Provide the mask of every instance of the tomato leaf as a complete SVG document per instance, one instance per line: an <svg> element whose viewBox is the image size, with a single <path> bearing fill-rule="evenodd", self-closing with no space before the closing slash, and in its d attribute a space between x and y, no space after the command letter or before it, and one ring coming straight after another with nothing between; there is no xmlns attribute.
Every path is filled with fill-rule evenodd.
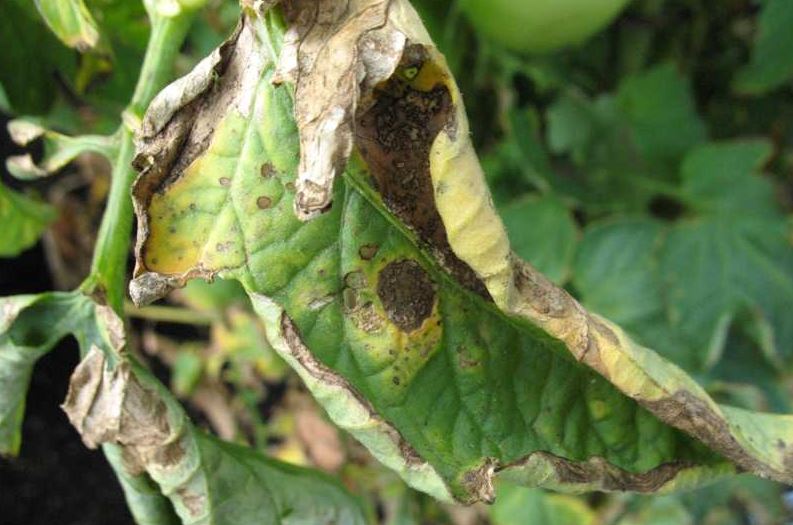
<svg viewBox="0 0 793 525"><path fill-rule="evenodd" d="M777 480L793 480L787 447L793 432L793 417L745 411L717 404L678 367L631 340L618 326L583 309L576 301L512 253L471 145L459 91L408 2L397 0L359 12L334 10L329 0L318 4L324 23L313 24L317 4L297 2L285 11L291 28L283 48L277 15L247 10L233 36L189 73L155 98L143 122L136 165L142 173L133 190L139 223L136 272L130 291L137 302L152 301L192 278L218 276L241 280L265 324L269 342L300 375L334 421L346 429L413 486L440 498L469 502L494 499L494 476L529 485L581 491L591 489L650 491L695 485L741 468ZM272 80L295 83L294 89L272 87ZM669 141L659 151L676 151L681 142ZM282 48L277 72L273 50Z"/></svg>

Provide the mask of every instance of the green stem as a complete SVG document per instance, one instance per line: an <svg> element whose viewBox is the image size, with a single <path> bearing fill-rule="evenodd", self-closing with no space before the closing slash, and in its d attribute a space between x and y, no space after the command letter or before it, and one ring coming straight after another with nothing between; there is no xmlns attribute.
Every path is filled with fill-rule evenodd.
<svg viewBox="0 0 793 525"><path fill-rule="evenodd" d="M91 273L81 288L85 293L101 297L120 315L123 311L123 301L125 294L125 282L129 244L133 215L130 189L136 175L131 163L135 153L134 132L123 124L119 134L119 147L113 166L110 192L96 243ZM139 121L154 96L170 78L173 64L192 20L193 12L184 12L172 18L156 17L152 23L152 30L137 85L126 113Z"/></svg>
<svg viewBox="0 0 793 525"><path fill-rule="evenodd" d="M124 306L125 314L130 317L159 322L205 326L211 325L214 321L218 320L218 316L207 314L184 308L161 306L148 306L139 308L129 301L125 301Z"/></svg>

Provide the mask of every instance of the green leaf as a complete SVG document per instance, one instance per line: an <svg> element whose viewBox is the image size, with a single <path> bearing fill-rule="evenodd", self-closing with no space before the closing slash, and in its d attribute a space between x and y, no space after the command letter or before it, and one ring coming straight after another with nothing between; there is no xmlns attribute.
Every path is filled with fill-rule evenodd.
<svg viewBox="0 0 793 525"><path fill-rule="evenodd" d="M577 241L578 231L570 210L559 198L553 195L538 197L530 197L517 200L500 209L513 248L517 254L531 263L540 271L557 284L563 284L569 277L572 260Z"/></svg>
<svg viewBox="0 0 793 525"><path fill-rule="evenodd" d="M736 141L706 144L691 151L683 161L681 197L692 209L693 215L669 227L644 219L618 221L588 227L576 259L575 284L588 307L628 327L644 344L652 344L665 355L693 370L711 367L721 359L728 330L735 319L746 318L755 326L761 346L771 360L790 359L793 331L784 313L793 299L793 250L789 241L789 225L774 203L773 191L769 182L754 172L767 161L771 149L767 143L759 141Z"/></svg>
<svg viewBox="0 0 793 525"><path fill-rule="evenodd" d="M48 225L55 217L55 210L48 205L14 191L0 184L0 224L4 225L3 230L0 234L0 257L10 257L15 256L34 245Z"/></svg>
<svg viewBox="0 0 793 525"><path fill-rule="evenodd" d="M659 525L694 525L693 517L688 513L684 505L675 496L662 496L648 501L639 511L630 513L617 522L618 525L644 525L648 524Z"/></svg>
<svg viewBox="0 0 793 525"><path fill-rule="evenodd" d="M773 151L772 144L764 140L747 140L727 142L710 143L694 149L686 156L682 164L682 194L689 206L702 213L758 215L779 216L779 211L773 206L774 198L774 189L769 180L758 175L764 164L768 162Z"/></svg>
<svg viewBox="0 0 793 525"><path fill-rule="evenodd" d="M618 326L585 311L570 296L513 255L473 153L455 85L419 31L410 35L416 45L399 65L403 50L378 59L374 76L393 62L395 74L382 80L366 77L376 89L359 94L367 100L367 111L355 115L358 81L369 66L364 50L333 47L339 62L304 55L293 63L317 66L299 76L295 90L273 87L272 47L279 48L281 33L271 19L247 11L236 34L192 72L164 90L147 110L135 165L144 172L133 189L139 223L137 270L130 292L137 302L152 301L196 276L234 278L242 281L266 327L268 341L298 373L331 417L416 488L445 500L492 501L494 476L532 486L581 491L596 489L650 491L696 485L735 471L734 465L780 480L793 479L777 441L788 442L793 431L792 417L754 413L719 405L677 367L629 339ZM345 24L347 11L304 38L319 38L293 52L330 49L323 42L334 37L355 47L357 24L374 23L387 42L418 24L405 3L405 9ZM332 175L354 143L359 149L331 190Z"/></svg>
<svg viewBox="0 0 793 525"><path fill-rule="evenodd" d="M793 33L789 30L793 22L793 4L786 0L769 0L764 3L758 22L759 28L750 63L738 71L732 86L739 92L750 94L762 94L785 84L793 78Z"/></svg>
<svg viewBox="0 0 793 525"><path fill-rule="evenodd" d="M58 92L58 87L55 81L56 73L61 72L69 76L75 69L72 54L68 48L62 46L42 22L32 2L28 0L6 0L3 4L3 14L0 18L0 43L5 51L0 56L0 82L14 111L23 114L44 114L51 106Z"/></svg>
<svg viewBox="0 0 793 525"><path fill-rule="evenodd" d="M628 77L621 82L616 97L618 106L628 118L640 151L649 161L665 161L678 159L692 147L705 140L706 132L704 124L697 115L692 93L686 78L678 72L673 64L663 64L636 75Z"/></svg>
<svg viewBox="0 0 793 525"><path fill-rule="evenodd" d="M99 38L99 34L96 23L82 0L35 0L36 6L47 24L63 43L70 47L85 51L96 46Z"/></svg>
<svg viewBox="0 0 793 525"><path fill-rule="evenodd" d="M598 516L581 499L564 495L552 494L536 489L532 490L502 482L498 487L496 503L489 509L489 517L494 525L524 525L528 524L557 525L590 525L595 524Z"/></svg>
<svg viewBox="0 0 793 525"><path fill-rule="evenodd" d="M657 272L657 253L662 241L663 225L644 217L599 223L588 227L576 253L573 283L589 308L627 328L639 322L656 316L663 311L662 289Z"/></svg>
<svg viewBox="0 0 793 525"><path fill-rule="evenodd" d="M771 146L764 142L743 142L737 141L705 145L690 152L683 164L683 195L686 200L693 203L699 213L695 218L683 222L670 233L662 260L662 269L670 300L670 317L695 347L703 348L707 345L723 346L723 332L732 320L745 310L754 311L757 318L768 324L770 340L765 349L771 359L790 358L793 345L793 326L788 322L785 305L793 302L793 247L789 242L790 226L775 205L772 185L755 172L770 158Z"/></svg>
<svg viewBox="0 0 793 525"><path fill-rule="evenodd" d="M575 89L565 89L548 110L547 142L551 152L568 156L574 165L576 178L562 177L551 178L554 188L577 198L593 216L601 216L604 212L643 213L651 201L660 192L668 192L672 182L676 180L678 163L690 148L702 142L706 135L705 125L697 114L688 81L670 64L663 64L622 79L615 94L603 94L591 99Z"/></svg>

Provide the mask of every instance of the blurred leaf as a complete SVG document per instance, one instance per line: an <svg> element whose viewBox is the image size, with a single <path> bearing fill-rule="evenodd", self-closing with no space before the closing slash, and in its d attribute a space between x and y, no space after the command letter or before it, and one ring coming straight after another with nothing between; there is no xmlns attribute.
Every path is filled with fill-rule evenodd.
<svg viewBox="0 0 793 525"><path fill-rule="evenodd" d="M498 487L496 501L489 509L489 516L493 525L592 525L596 523L597 516L581 499L571 496L548 493L537 489L529 489L501 482Z"/></svg>
<svg viewBox="0 0 793 525"><path fill-rule="evenodd" d="M212 326L212 341L217 350L210 359L208 366L210 373L219 376L221 370L229 363L233 365L226 372L232 376L225 379L241 386L253 379L245 375L249 368L254 368L260 377L273 382L283 379L288 369L287 365L277 354L268 342L264 329L259 318L250 312L236 311L229 311L227 315L228 323L217 323Z"/></svg>
<svg viewBox="0 0 793 525"><path fill-rule="evenodd" d="M500 209L501 215L510 238L513 248L517 254L531 263L540 271L558 284L563 284L569 277L573 256L577 241L578 232L577 227L570 211L563 201L553 195L527 197L517 200Z"/></svg>
<svg viewBox="0 0 793 525"><path fill-rule="evenodd" d="M202 358L194 349L191 345L183 345L180 349L175 360L171 366L171 386L174 393L179 397L188 397L192 394L199 382L203 373L204 365Z"/></svg>
<svg viewBox="0 0 793 525"><path fill-rule="evenodd" d="M618 521L616 525L694 525L696 522L676 496L660 496L653 498L648 498L641 501L642 505L639 511L632 512Z"/></svg>
<svg viewBox="0 0 793 525"><path fill-rule="evenodd" d="M192 308L204 312L221 312L233 306L249 306L250 303L241 285L237 281L217 278L211 281L196 279L189 281L185 287L179 291L179 299Z"/></svg>
<svg viewBox="0 0 793 525"><path fill-rule="evenodd" d="M698 212L695 217L683 221L670 232L662 258L662 272L669 299L670 318L693 346L719 354L724 342L724 333L732 320L744 310L753 311L769 325L770 341L765 349L771 359L790 358L793 354L793 325L789 321L786 305L793 304L793 247L790 242L790 227L775 205L770 184L754 172L768 159L771 147L761 142L729 142L710 144L693 150L683 163L683 194L687 201L694 202Z"/></svg>
<svg viewBox="0 0 793 525"><path fill-rule="evenodd" d="M594 311L628 328L637 323L658 316L663 309L662 291L657 272L657 259L664 229L661 224L650 219L636 218L592 224L587 229L576 254L573 284L583 298L586 305Z"/></svg>
<svg viewBox="0 0 793 525"><path fill-rule="evenodd" d="M764 163L771 151L767 143L737 141L722 143L711 143L692 150L683 162L681 196L693 209L694 215L668 227L643 219L621 221L588 227L576 260L575 284L588 306L626 326L646 344L652 344L666 355L674 356L678 363L697 368L713 366L721 357L730 325L740 317L756 327L758 340L770 359L789 358L793 342L793 326L789 323L785 305L793 304L793 254L788 223L774 204L771 187L767 180L753 173Z"/></svg>
<svg viewBox="0 0 793 525"><path fill-rule="evenodd" d="M31 0L3 0L0 22L0 44L4 50L0 55L0 81L12 108L18 114L44 114L51 106L58 93L57 78L60 72L69 78L73 72L76 60L73 52L61 44L43 23Z"/></svg>
<svg viewBox="0 0 793 525"><path fill-rule="evenodd" d="M98 43L99 35L96 23L82 0L35 0L36 6L47 24L63 43L70 47L83 51L93 48Z"/></svg>
<svg viewBox="0 0 793 525"><path fill-rule="evenodd" d="M758 22L758 31L750 63L737 71L733 84L738 92L750 94L761 94L781 86L793 78L793 23L793 3L788 0L765 0Z"/></svg>
<svg viewBox="0 0 793 525"><path fill-rule="evenodd" d="M696 112L693 96L687 79L681 75L673 64L668 63L654 67L644 72L622 79L616 95L617 105L626 116L633 131L633 135L640 152L651 162L676 161L692 147L702 142L706 137L705 125Z"/></svg>
<svg viewBox="0 0 793 525"><path fill-rule="evenodd" d="M12 190L0 183L0 222L3 226L0 232L0 257L10 257L15 256L34 245L50 222L55 219L56 213L54 209L48 205Z"/></svg>
<svg viewBox="0 0 793 525"><path fill-rule="evenodd" d="M568 156L577 169L576 179L552 177L554 188L579 200L591 214L597 217L609 212L642 213L657 193L666 191L676 178L678 163L689 149L705 139L705 126L695 110L693 97L686 78L679 74L673 64L664 64L622 79L615 94L602 94L592 99L573 88L566 88L548 109L547 141L551 152Z"/></svg>
<svg viewBox="0 0 793 525"><path fill-rule="evenodd" d="M710 143L694 149L686 156L682 165L682 194L688 205L699 212L729 215L734 213L754 216L759 215L779 218L780 212L774 205L774 190L769 180L758 175L764 164L768 162L773 151L772 144L764 140L745 140L728 142Z"/></svg>

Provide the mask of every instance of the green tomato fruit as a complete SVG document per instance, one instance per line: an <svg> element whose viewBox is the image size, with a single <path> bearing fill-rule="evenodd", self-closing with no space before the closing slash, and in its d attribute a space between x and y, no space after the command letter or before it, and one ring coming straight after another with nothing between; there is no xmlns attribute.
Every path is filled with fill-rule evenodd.
<svg viewBox="0 0 793 525"><path fill-rule="evenodd" d="M512 50L536 53L549 52L568 45L579 43L603 28L615 18L629 0L461 0L460 4L474 26L483 34L500 44Z"/></svg>

